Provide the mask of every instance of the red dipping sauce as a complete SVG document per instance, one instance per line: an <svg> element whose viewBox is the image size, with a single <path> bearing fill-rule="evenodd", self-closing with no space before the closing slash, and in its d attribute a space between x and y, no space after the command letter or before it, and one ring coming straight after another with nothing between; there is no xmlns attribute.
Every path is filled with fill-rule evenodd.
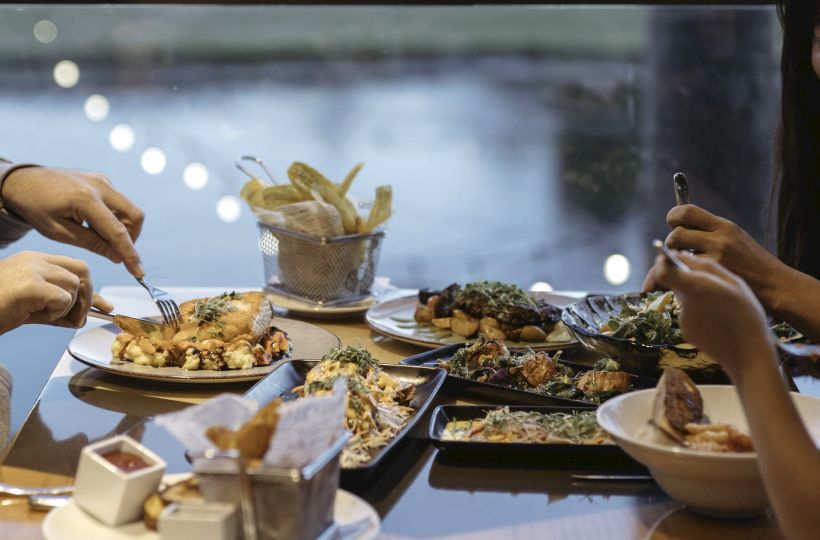
<svg viewBox="0 0 820 540"><path fill-rule="evenodd" d="M128 473L143 469L151 466L152 465L140 456L134 453L117 451L111 451L100 455L105 459L124 472Z"/></svg>

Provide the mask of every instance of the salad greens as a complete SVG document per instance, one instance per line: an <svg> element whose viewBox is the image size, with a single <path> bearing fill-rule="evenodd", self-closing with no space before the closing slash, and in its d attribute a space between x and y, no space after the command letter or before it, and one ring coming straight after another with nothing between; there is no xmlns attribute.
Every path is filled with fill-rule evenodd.
<svg viewBox="0 0 820 540"><path fill-rule="evenodd" d="M621 310L619 315L611 318L600 329L604 334L648 345L674 345L684 342L678 321L680 307L672 292L657 292L648 294L641 305L631 305L625 300L621 300Z"/></svg>

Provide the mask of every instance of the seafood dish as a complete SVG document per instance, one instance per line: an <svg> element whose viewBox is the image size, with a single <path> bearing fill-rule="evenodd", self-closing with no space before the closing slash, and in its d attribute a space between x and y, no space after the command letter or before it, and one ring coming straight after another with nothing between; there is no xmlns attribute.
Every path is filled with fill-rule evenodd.
<svg viewBox="0 0 820 540"><path fill-rule="evenodd" d="M113 342L111 351L114 359L154 367L177 367L187 370L221 370L244 369L260 366L267 366L290 355L291 349L290 341L286 333L272 326L273 316L272 306L262 292L229 292L214 297L198 299L182 303L179 307L181 319L179 328L167 326L160 331L148 332L139 325L132 324L126 319L116 317L114 323L122 329Z"/></svg>
<svg viewBox="0 0 820 540"><path fill-rule="evenodd" d="M589 410L566 412L540 412L536 411L512 410L508 407L502 407L487 411L484 417L467 420L455 419L447 423L440 437L445 441L463 441L497 443L569 444L614 444L606 432L601 429L597 422L594 410Z"/></svg>
<svg viewBox="0 0 820 540"><path fill-rule="evenodd" d="M416 390L414 385L397 379L380 369L378 362L367 350L357 347L338 347L330 352L308 372L303 385L293 388L291 392L301 397L312 395L322 395L332 392L334 383L339 378L347 378L347 400L345 420L347 429L352 432L352 436L342 452L340 460L342 468L355 468L367 463L398 434L416 412L410 405Z"/></svg>
<svg viewBox="0 0 820 540"><path fill-rule="evenodd" d="M480 334L475 342L456 351L450 359L441 361L438 365L454 376L479 382L508 387L558 398L579 400L597 404L615 395L630 391L632 387L632 377L621 369L618 363L608 359L599 360L591 370L578 371L559 361L561 351L551 356L546 351L517 353L508 349L502 340L489 338Z"/></svg>
<svg viewBox="0 0 820 540"><path fill-rule="evenodd" d="M450 333L470 339L480 333L495 339L532 342L545 341L569 341L570 337L561 323L561 309L531 295L515 285L491 281L480 281L461 286L455 283L440 291L421 290L418 295L418 303L413 317L416 323L432 325L444 334ZM563 330L563 336L549 336L555 331Z"/></svg>
<svg viewBox="0 0 820 540"><path fill-rule="evenodd" d="M652 424L677 442L690 449L717 452L753 452L753 447L751 437L730 423L713 423L704 413L702 396L696 385L682 370L675 368L667 368L658 383L653 405Z"/></svg>

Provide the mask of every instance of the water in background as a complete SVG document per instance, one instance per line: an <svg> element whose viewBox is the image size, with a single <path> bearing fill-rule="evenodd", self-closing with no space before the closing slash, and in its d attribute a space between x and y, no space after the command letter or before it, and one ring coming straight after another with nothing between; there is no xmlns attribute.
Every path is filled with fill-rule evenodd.
<svg viewBox="0 0 820 540"><path fill-rule="evenodd" d="M352 193L366 200L380 183L393 185L395 215L390 221L378 271L401 287L426 287L486 278L515 282L525 287L541 280L560 290L637 290L652 258L649 240L665 235L664 215L672 203L671 176L677 169L688 172L696 203L735 220L760 239L777 99L776 27L773 9L474 7L52 7L0 8L0 122L0 154L14 160L101 171L146 212L147 219L138 245L151 280L158 285L261 285L262 271L254 219L236 197L244 179L232 163L237 154L261 156L282 182L292 160L306 161L338 182L357 161L366 162ZM30 235L10 250L33 249L88 258L97 286L132 283L129 274L104 259ZM21 364L34 355L51 366L68 337L57 330L35 352L28 352L32 329L0 338Z"/></svg>

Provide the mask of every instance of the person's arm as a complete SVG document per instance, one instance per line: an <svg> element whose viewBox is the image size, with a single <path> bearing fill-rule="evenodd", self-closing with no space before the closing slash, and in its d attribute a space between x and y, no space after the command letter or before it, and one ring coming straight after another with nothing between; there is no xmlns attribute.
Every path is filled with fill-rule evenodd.
<svg viewBox="0 0 820 540"><path fill-rule="evenodd" d="M758 464L770 502L786 537L792 539L807 539L816 538L820 524L817 514L809 510L814 506L820 493L820 453L807 431L791 399L777 367L777 355L770 343L762 342L758 348L746 347L737 350L737 355L742 357L731 361L743 365L743 369L733 371L730 376L737 387L758 457Z"/></svg>
<svg viewBox="0 0 820 540"><path fill-rule="evenodd" d="M29 225L17 217L10 214L5 208L3 204L2 198L0 198L0 248L5 247L11 243L23 237L31 228ZM0 158L0 194L2 191L2 187L8 175L21 168L33 166L29 164L15 164L1 157Z"/></svg>
<svg viewBox="0 0 820 540"><path fill-rule="evenodd" d="M722 218L694 205L689 204L672 207L667 216L667 222L672 230L664 242L671 248L681 250L692 250L715 261L744 280L770 314L787 322L814 341L820 341L820 318L815 316L813 306L820 306L820 281L786 265L761 246L744 230L729 220ZM644 283L643 291L653 290L658 286L651 270Z"/></svg>
<svg viewBox="0 0 820 540"><path fill-rule="evenodd" d="M19 218L46 237L61 242L85 248L118 263L123 262L129 272L138 277L144 277L144 270L134 243L141 231L144 218L142 211L114 188L105 176L97 173L34 166L28 167L14 166L6 174L0 188L0 198L8 213Z"/></svg>
<svg viewBox="0 0 820 540"><path fill-rule="evenodd" d="M816 538L820 520L817 514L807 509L813 508L820 493L820 453L798 414L778 369L778 358L763 310L748 285L739 277L708 258L679 252L678 256L689 266L690 272L681 271L659 256L653 271L656 282L673 290L681 305L680 325L686 339L717 360L737 387L758 456L758 464L767 494L780 524L788 539Z"/></svg>

